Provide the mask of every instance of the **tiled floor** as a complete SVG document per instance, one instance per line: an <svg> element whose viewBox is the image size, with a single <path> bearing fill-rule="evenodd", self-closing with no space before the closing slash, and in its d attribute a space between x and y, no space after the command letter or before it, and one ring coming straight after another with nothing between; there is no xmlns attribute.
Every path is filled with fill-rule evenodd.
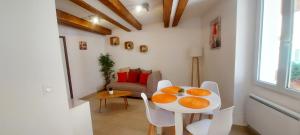
<svg viewBox="0 0 300 135"><path fill-rule="evenodd" d="M128 110L125 110L123 100L118 98L109 100L107 103L108 105L106 109L102 105L103 109L101 113L98 112L99 108L99 101L93 95L84 99L90 101L91 107L92 118L94 135L147 135L148 122L147 121L144 110L145 110L143 101L139 99L128 99L129 105ZM251 135L247 132L247 128L234 126L230 135ZM174 135L174 128L168 128L163 130L163 135ZM188 135L187 130L185 135Z"/></svg>

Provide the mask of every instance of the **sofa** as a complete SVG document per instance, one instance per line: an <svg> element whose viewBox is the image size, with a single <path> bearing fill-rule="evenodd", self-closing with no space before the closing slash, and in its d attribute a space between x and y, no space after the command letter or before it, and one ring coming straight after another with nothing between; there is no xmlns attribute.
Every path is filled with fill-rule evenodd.
<svg viewBox="0 0 300 135"><path fill-rule="evenodd" d="M140 94L143 92L150 98L156 90L157 88L158 81L160 81L162 77L161 72L159 71L153 71L149 74L146 85L140 84L140 83L122 82L114 81L107 85L107 88L112 88L114 90L127 90L132 92L132 97L140 97Z"/></svg>

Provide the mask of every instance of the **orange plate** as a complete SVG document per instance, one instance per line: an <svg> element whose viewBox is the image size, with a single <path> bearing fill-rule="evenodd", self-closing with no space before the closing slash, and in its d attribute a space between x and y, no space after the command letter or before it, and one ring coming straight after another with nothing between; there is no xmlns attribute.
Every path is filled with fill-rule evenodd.
<svg viewBox="0 0 300 135"><path fill-rule="evenodd" d="M168 87L161 89L161 91L167 94L177 94L179 92L180 88L180 87L175 86L172 86Z"/></svg>
<svg viewBox="0 0 300 135"><path fill-rule="evenodd" d="M207 96L211 94L211 92L209 90L196 88L195 89L191 89L187 90L187 93L194 96Z"/></svg>
<svg viewBox="0 0 300 135"><path fill-rule="evenodd" d="M152 97L152 102L161 103L168 103L176 101L177 97L173 95L167 94L158 94L153 96Z"/></svg>
<svg viewBox="0 0 300 135"><path fill-rule="evenodd" d="M179 105L180 104L185 107L195 109L201 109L209 106L209 104L210 104L208 100L203 98L198 97L194 97L190 96L189 97L185 97L180 99L179 101Z"/></svg>

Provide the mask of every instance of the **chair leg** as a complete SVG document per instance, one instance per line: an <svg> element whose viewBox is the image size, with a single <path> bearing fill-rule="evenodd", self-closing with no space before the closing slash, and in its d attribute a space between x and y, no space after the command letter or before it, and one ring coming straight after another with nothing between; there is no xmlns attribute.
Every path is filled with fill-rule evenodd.
<svg viewBox="0 0 300 135"><path fill-rule="evenodd" d="M191 113L190 119L190 123L192 123L194 118L194 114L195 116L194 112L192 115Z"/></svg>
<svg viewBox="0 0 300 135"><path fill-rule="evenodd" d="M151 124L149 124L148 133L148 135L156 135L156 126L155 126Z"/></svg>
<svg viewBox="0 0 300 135"><path fill-rule="evenodd" d="M101 110L102 99L98 100L100 101L99 112L100 114Z"/></svg>
<svg viewBox="0 0 300 135"><path fill-rule="evenodd" d="M202 118L202 114L199 114L199 120L203 119Z"/></svg>

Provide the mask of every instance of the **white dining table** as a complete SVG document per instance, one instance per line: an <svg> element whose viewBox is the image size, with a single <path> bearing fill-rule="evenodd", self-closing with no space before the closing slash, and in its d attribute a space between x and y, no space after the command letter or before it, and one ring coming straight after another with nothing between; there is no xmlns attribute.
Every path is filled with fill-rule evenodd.
<svg viewBox="0 0 300 135"><path fill-rule="evenodd" d="M190 96L194 96L186 93L186 92L181 96L176 95L177 97L176 101L169 103L155 103L154 101L154 104L160 108L170 111L174 112L175 120L175 134L178 135L183 135L183 114L200 113L210 112L215 110L221 105L221 101L219 96L217 94L210 90L211 94L208 96L195 96L207 99L210 103L208 107L200 109L194 109L185 107L179 104L178 101L179 100L184 97ZM195 87L183 86L181 86L185 91L192 88L196 88ZM154 95L163 93L160 91L158 91L153 94Z"/></svg>

